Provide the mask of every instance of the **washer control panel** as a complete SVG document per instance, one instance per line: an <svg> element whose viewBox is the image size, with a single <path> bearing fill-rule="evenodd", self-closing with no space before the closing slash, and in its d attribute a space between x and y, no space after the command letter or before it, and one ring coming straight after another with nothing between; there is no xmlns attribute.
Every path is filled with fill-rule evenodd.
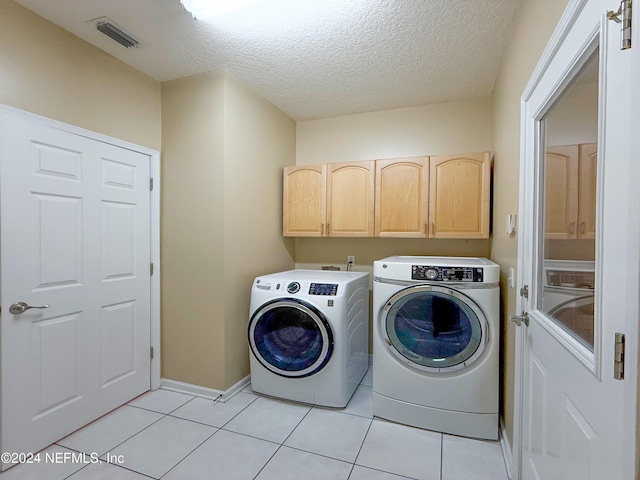
<svg viewBox="0 0 640 480"><path fill-rule="evenodd" d="M447 267L439 266L417 265L412 266L411 278L414 280L439 281L446 282L468 282L479 283L483 282L483 269L476 267Z"/></svg>
<svg viewBox="0 0 640 480"><path fill-rule="evenodd" d="M337 295L338 284L313 283L311 283L309 291L309 295L333 296Z"/></svg>

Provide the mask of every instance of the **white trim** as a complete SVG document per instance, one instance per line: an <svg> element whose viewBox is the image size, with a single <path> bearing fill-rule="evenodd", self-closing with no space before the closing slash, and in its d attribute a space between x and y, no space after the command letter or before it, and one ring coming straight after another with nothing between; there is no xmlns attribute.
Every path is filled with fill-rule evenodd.
<svg viewBox="0 0 640 480"><path fill-rule="evenodd" d="M222 390L213 389L169 379L162 378L160 382L160 388L164 390L173 391L179 393L194 395L198 397L215 400L221 397L223 394Z"/></svg>
<svg viewBox="0 0 640 480"><path fill-rule="evenodd" d="M503 457L505 464L506 471L509 479L513 479L512 470L513 472L513 456L511 446L509 442L508 437L506 432L506 428L502 417L501 416L499 421L500 439L500 444L502 449Z"/></svg>
<svg viewBox="0 0 640 480"><path fill-rule="evenodd" d="M180 393L188 394L203 398L209 399L224 403L240 392L250 384L250 376L249 374L231 387L224 391L173 380L164 378L161 379L160 388L164 390L168 390Z"/></svg>
<svg viewBox="0 0 640 480"><path fill-rule="evenodd" d="M219 401L223 402L227 401L240 392L245 388L251 384L250 375L248 375L242 379L225 391L223 392L223 396Z"/></svg>
<svg viewBox="0 0 640 480"><path fill-rule="evenodd" d="M160 249L160 214L161 204L160 187L161 183L160 160L160 156L159 152L155 151L150 155L150 176L153 182L153 189L151 192L150 206L151 210L150 214L151 228L151 260L154 266L154 271L151 277L151 323L150 342L154 352L154 355L151 361L150 389L155 390L159 388L161 383L161 343L160 339L161 323L161 272Z"/></svg>
<svg viewBox="0 0 640 480"><path fill-rule="evenodd" d="M629 267L625 281L628 291L628 298L632 299L627 310L626 332L628 341L625 346L625 361L630 375L625 376L624 401L624 418L634 418L635 422L628 422L629 426L623 433L620 443L623 447L623 458L628 459L623 466L624 478L638 478L639 464L636 427L638 426L637 404L638 396L638 343L639 335L637 318L640 318L640 226L637 217L640 207L640 190L629 187L630 197L629 214L629 221L633 224L633 216L635 216L635 228L631 229L628 241ZM633 48L625 53L630 53L632 85L637 85L640 77L640 5L636 5L632 12L632 42ZM630 121L630 131L637 134L631 136L630 143L630 151L633 158L640 159L640 137L637 133L640 129L640 93L637 88L632 87L630 93L630 109L632 113ZM640 175L640 163L636 161L631 163L628 179L630 185L635 186Z"/></svg>
<svg viewBox="0 0 640 480"><path fill-rule="evenodd" d="M559 343L581 363L598 378L600 378L599 371L599 364L596 365L595 354L586 347L575 338L564 330L555 322L548 317L540 314L535 310L529 312L529 316L535 319L542 328L553 338Z"/></svg>
<svg viewBox="0 0 640 480"><path fill-rule="evenodd" d="M6 105L0 104L0 111L6 112L26 118L33 122L52 128L137 152L149 156L150 175L154 183L154 188L151 194L150 204L151 242L151 260L154 264L154 274L151 278L150 339L150 347L154 347L154 357L151 361L150 384L151 391L157 389L160 385L160 306L161 302L160 291L160 163L160 153L156 150L66 123L53 119L25 111Z"/></svg>

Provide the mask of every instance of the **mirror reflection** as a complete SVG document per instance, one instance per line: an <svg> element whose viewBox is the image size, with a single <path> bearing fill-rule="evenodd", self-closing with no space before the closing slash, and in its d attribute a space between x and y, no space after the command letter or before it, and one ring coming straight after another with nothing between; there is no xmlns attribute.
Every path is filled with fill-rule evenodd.
<svg viewBox="0 0 640 480"><path fill-rule="evenodd" d="M594 343L594 318L596 214L598 103L598 52L597 49L566 88L562 95L544 117L544 140L545 152L543 168L544 175L541 196L544 227L543 256L544 262L541 281L541 297L538 308L546 313L567 332L592 351Z"/></svg>

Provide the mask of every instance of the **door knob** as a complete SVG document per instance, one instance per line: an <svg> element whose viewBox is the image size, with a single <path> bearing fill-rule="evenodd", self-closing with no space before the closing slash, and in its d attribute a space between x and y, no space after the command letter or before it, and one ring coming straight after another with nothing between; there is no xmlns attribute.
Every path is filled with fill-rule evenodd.
<svg viewBox="0 0 640 480"><path fill-rule="evenodd" d="M528 313L523 311L521 315L511 315L510 320L515 324L520 327L523 323L525 326L529 326L529 317Z"/></svg>
<svg viewBox="0 0 640 480"><path fill-rule="evenodd" d="M31 306L24 302L16 302L11 305L9 309L10 313L15 314L21 314L30 309L43 309L50 308L50 305L36 306Z"/></svg>

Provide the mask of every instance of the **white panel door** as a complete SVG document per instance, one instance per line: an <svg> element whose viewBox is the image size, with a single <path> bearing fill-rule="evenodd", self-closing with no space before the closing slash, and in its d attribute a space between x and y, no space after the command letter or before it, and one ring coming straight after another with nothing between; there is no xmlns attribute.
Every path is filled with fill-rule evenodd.
<svg viewBox="0 0 640 480"><path fill-rule="evenodd" d="M149 389L150 383L150 221L149 156L43 125L20 115L2 112L0 116L0 167L1 291L2 452L35 452ZM20 314L12 314L9 307L17 301L38 307L48 305L45 309L30 309Z"/></svg>
<svg viewBox="0 0 640 480"><path fill-rule="evenodd" d="M522 325L520 330L522 398L517 407L521 413L520 470L515 477L530 480L619 480L631 478L635 446L622 441L628 425L635 425L635 412L625 405L625 384L635 392L636 364L626 359L628 374L624 380L614 379L615 336L637 322L631 307L638 304L638 291L627 288L627 279L638 275L637 253L628 238L640 227L640 217L629 209L636 182L628 178L633 159L629 150L631 134L629 120L634 113L629 110L628 94L631 90L630 51L620 51L620 26L606 19L606 10L618 10L619 0L571 1L563 19L568 27L554 34L555 48L548 48L549 60L524 96L523 120L524 124L519 267L522 274L520 286L528 286L528 296L522 295L518 303L528 316L529 326ZM544 172L544 151L551 134L564 138L566 144L598 142L597 193L594 205L596 212L596 240L559 240L545 235L546 212L544 201L554 197L545 191ZM558 315L544 306L545 289L544 262L549 259L566 261L595 260L595 289L584 289L583 301L592 295L591 302L584 301L572 311L573 321L565 324ZM588 128L577 129L589 115L591 101L594 119L593 138L589 137ZM583 93L594 81L593 98L584 98ZM568 106L574 109L574 116L565 114ZM590 247L593 258L583 258ZM629 342L636 342L634 335L626 335Z"/></svg>

